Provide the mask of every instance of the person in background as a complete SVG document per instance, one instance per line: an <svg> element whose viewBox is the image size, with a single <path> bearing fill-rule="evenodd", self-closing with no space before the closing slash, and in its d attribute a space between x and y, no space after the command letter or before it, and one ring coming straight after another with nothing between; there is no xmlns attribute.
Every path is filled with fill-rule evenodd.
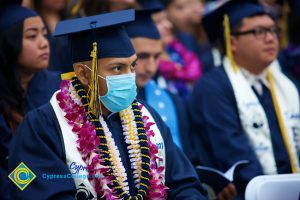
<svg viewBox="0 0 300 200"><path fill-rule="evenodd" d="M137 58L129 38L122 26L126 23L134 20L134 10L126 10L88 17L64 21L58 24L56 30L56 36L67 35L69 38L74 66L74 73L64 74L61 89L55 93L49 103L27 114L14 138L10 155L9 166L10 170L14 169L22 161L36 174L36 178L22 191L15 186L13 190L13 198L31 199L33 195L43 199L110 199L185 199L202 200L206 199L200 182L192 166L186 157L173 143L169 130L156 112L150 107L136 101L135 67ZM49 181L51 173L56 175Z"/></svg>
<svg viewBox="0 0 300 200"><path fill-rule="evenodd" d="M156 82L152 79L155 75L157 71L160 57L163 52L163 47L158 30L150 16L150 11L138 11L136 15L136 20L126 26L126 30L131 40L137 55L138 59L136 66L136 80L138 91L137 98L143 100L155 109L169 128L173 139L178 148L179 148L187 155L194 153L194 151L191 146L191 142L189 136L189 119L186 111L186 107L182 99L166 90L159 87ZM236 195L236 190L233 184L230 184L222 190L217 196L219 200L232 200Z"/></svg>
<svg viewBox="0 0 300 200"><path fill-rule="evenodd" d="M188 122L186 115L185 106L182 100L178 96L174 95L159 87L152 78L155 76L158 68L158 62L163 51L163 47L158 30L150 15L158 10L147 9L144 7L142 11L137 11L136 20L126 26L126 31L130 37L138 59L136 69L136 81L138 89L138 98L143 100L157 111L160 115L162 119L170 129L175 144L183 151L182 137L180 133L189 132ZM178 122L182 122L180 127ZM160 10L163 8L161 4ZM181 121L178 117L180 117Z"/></svg>
<svg viewBox="0 0 300 200"><path fill-rule="evenodd" d="M67 0L32 0L32 8L41 16L45 23L46 27L48 31L48 38L50 45L50 53L51 51L50 58L49 69L60 72L67 72L72 71L71 55L67 54L68 50L67 43L67 37L54 38L53 35L55 28L56 24L60 21L66 19L70 17L69 11L67 9Z"/></svg>
<svg viewBox="0 0 300 200"><path fill-rule="evenodd" d="M83 0L79 1L73 0L75 3L70 2L70 10L71 10L70 14L73 16L79 16L83 17L88 16L92 16L101 13L123 10L131 8L138 8L139 6L136 0L104 0L100 1L94 0Z"/></svg>
<svg viewBox="0 0 300 200"><path fill-rule="evenodd" d="M176 38L173 31L173 24L168 20L166 10L161 11L153 14L152 16L155 23L160 33L161 37L163 43L164 51L160 60L158 75L156 78L158 83L162 88L166 88L172 93L178 95L185 101L189 95L192 90L194 84L201 76L202 72L201 68L201 64L196 54L189 50L178 40Z"/></svg>
<svg viewBox="0 0 300 200"><path fill-rule="evenodd" d="M219 42L223 44L223 52L227 52L222 67L213 70L205 75L197 84L188 105L192 123L191 139L194 143L193 147L197 153L196 162L225 171L239 160L249 160L248 164L236 171L234 182L238 190L238 198L243 199L246 186L251 179L259 175L268 174L299 173L299 160L300 148L299 131L300 119L299 94L293 82L272 64L276 58L279 50L278 29L274 21L256 1L238 0L232 0L226 2L203 18L203 23L212 42Z"/></svg>
<svg viewBox="0 0 300 200"><path fill-rule="evenodd" d="M67 9L66 11L67 5L67 1L65 0L54 0L56 1L50 0L33 0L33 8L42 18L44 20L48 30L51 35L54 33L56 24L67 17Z"/></svg>
<svg viewBox="0 0 300 200"><path fill-rule="evenodd" d="M287 47L280 52L278 60L282 65L283 66L282 70L292 77L293 79L297 81L298 86L299 88L300 80L300 37L299 39L300 31L299 29L296 25L300 23L300 14L296 12L291 20L289 31L289 43Z"/></svg>
<svg viewBox="0 0 300 200"><path fill-rule="evenodd" d="M34 11L21 6L18 4L7 0L1 7L0 16L0 106L0 158L1 162L0 173L1 179L0 188L1 198L8 199L9 192L1 188L7 188L8 183L7 172L7 158L11 140L25 114L29 111L40 106L49 101L53 93L59 88L60 80L60 75L46 70L48 66L50 53L47 37L47 31L41 17L37 15Z"/></svg>

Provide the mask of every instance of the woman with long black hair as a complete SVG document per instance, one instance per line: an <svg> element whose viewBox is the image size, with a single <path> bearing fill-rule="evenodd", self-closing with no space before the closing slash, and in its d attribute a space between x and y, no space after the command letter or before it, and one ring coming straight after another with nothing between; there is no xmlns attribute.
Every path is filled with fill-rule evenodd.
<svg viewBox="0 0 300 200"><path fill-rule="evenodd" d="M60 77L58 73L51 72L46 70L48 66L50 52L49 43L47 39L47 32L44 24L40 16L30 9L20 6L18 1L10 1L1 6L0 13L0 160L0 169L1 173L0 194L4 199L8 196L7 185L7 157L9 149L9 145L13 135L21 122L25 113L48 102L55 90L59 89Z"/></svg>

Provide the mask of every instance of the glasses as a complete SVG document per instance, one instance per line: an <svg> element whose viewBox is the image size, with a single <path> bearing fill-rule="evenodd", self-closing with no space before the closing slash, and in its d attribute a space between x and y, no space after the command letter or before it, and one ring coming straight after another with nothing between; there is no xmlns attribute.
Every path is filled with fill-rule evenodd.
<svg viewBox="0 0 300 200"><path fill-rule="evenodd" d="M278 38L280 31L281 30L277 27L266 28L264 27L260 27L258 28L246 31L238 32L233 32L232 35L237 36L252 34L256 37L256 38L261 40L266 38L267 34L268 33L269 33L273 36L277 36Z"/></svg>

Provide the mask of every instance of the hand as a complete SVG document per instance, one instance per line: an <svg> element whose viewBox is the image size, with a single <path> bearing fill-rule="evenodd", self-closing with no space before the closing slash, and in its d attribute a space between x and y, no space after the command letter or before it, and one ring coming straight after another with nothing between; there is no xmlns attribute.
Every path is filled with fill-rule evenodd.
<svg viewBox="0 0 300 200"><path fill-rule="evenodd" d="M217 196L217 200L232 200L236 197L237 193L237 191L235 185L232 183L228 184Z"/></svg>

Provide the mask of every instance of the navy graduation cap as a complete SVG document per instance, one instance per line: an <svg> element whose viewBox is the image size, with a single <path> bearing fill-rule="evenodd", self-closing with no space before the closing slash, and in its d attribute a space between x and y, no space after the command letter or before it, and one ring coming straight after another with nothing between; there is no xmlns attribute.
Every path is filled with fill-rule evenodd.
<svg viewBox="0 0 300 200"><path fill-rule="evenodd" d="M38 14L34 11L25 7L21 6L21 0L4 0L6 1L1 1L0 6L0 32L4 31L8 29L17 23L24 21L26 18L38 16Z"/></svg>
<svg viewBox="0 0 300 200"><path fill-rule="evenodd" d="M93 43L97 41L97 58L116 57L128 57L132 56L135 52L133 47L127 34L122 25L129 22L133 21L135 17L135 14L133 9L126 10L120 11L81 18L62 21L57 24L55 31L54 36L63 36L67 34L73 63L78 62L84 61L88 61L92 60L91 55L91 51L93 48Z"/></svg>
<svg viewBox="0 0 300 200"><path fill-rule="evenodd" d="M143 10L151 10L155 12L156 12L160 11L164 9L164 7L161 1L162 0L138 0L138 2L141 6Z"/></svg>
<svg viewBox="0 0 300 200"><path fill-rule="evenodd" d="M160 39L160 35L155 23L154 22L151 16L152 12L148 10L139 10L141 11L136 11L136 20L133 22L127 24L126 26L126 30L130 38L141 37L149 38L154 39Z"/></svg>
<svg viewBox="0 0 300 200"><path fill-rule="evenodd" d="M227 0L220 4L213 10L205 14L202 21L206 32L209 39L211 43L215 43L219 39L223 39L223 35L224 31L223 23L224 15L227 14L229 18L229 24L231 28L237 25L243 18L257 15L262 14L267 14L263 7L259 4L257 0Z"/></svg>

